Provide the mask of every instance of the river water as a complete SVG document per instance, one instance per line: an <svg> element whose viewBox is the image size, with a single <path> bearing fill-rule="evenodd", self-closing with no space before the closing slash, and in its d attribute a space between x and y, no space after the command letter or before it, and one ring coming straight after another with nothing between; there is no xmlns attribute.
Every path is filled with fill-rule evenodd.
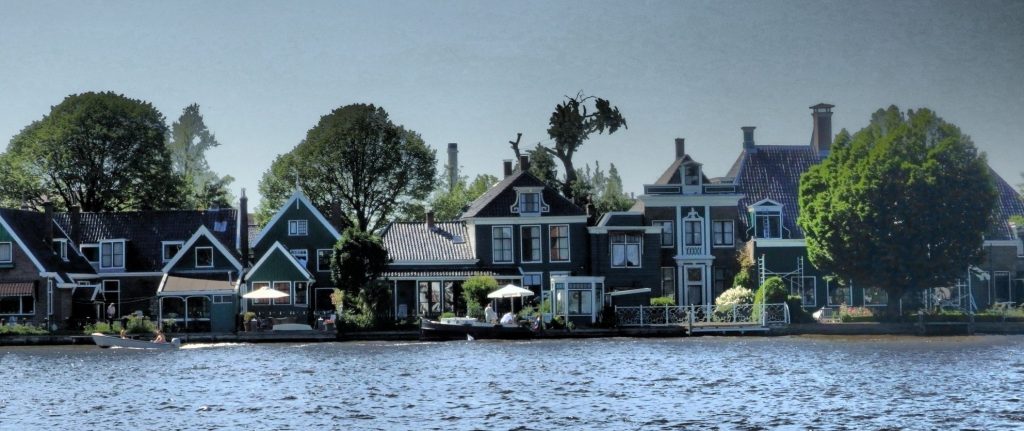
<svg viewBox="0 0 1024 431"><path fill-rule="evenodd" d="M678 339L618 339L511 342L485 341L437 343L354 342L309 344L193 344L176 351L160 352L78 346L0 348L0 429L303 429L711 429L1023 429L1024 421L1024 336L978 336L941 338L881 337L709 337Z"/></svg>

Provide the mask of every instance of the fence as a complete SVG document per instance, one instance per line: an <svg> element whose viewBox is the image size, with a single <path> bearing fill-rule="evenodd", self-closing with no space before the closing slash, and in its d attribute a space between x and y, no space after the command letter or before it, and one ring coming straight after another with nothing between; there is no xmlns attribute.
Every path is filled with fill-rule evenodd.
<svg viewBox="0 0 1024 431"><path fill-rule="evenodd" d="M785 325L790 323L789 307L784 303L776 304L698 305L668 306L634 306L630 307L616 306L615 310L617 325L622 326L664 326L677 325L700 326L720 326L725 325L748 326L758 326L763 327Z"/></svg>

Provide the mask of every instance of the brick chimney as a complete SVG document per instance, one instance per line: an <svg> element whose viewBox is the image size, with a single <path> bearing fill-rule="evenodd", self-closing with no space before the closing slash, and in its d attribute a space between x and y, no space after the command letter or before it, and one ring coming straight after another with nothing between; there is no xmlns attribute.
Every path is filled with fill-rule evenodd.
<svg viewBox="0 0 1024 431"><path fill-rule="evenodd" d="M238 230L237 245L240 255L243 268L248 267L249 263L249 251L248 224L247 199L244 188L242 188L239 203L238 225L237 230Z"/></svg>
<svg viewBox="0 0 1024 431"><path fill-rule="evenodd" d="M426 225L429 230L433 230L435 226L435 214L433 210L428 210L426 213Z"/></svg>
<svg viewBox="0 0 1024 431"><path fill-rule="evenodd" d="M756 152L756 146L755 142L754 135L755 126L745 126L741 128L743 132L743 149L751 153Z"/></svg>
<svg viewBox="0 0 1024 431"><path fill-rule="evenodd" d="M51 246L54 238L53 226L54 222L54 203L48 201L43 204L44 208L44 223L45 225L43 229L44 239L48 247Z"/></svg>
<svg viewBox="0 0 1024 431"><path fill-rule="evenodd" d="M71 232L69 232L71 242L77 247L80 247L81 227L81 216L79 208L76 204L69 207L70 228Z"/></svg>
<svg viewBox="0 0 1024 431"><path fill-rule="evenodd" d="M519 158L519 167L521 172L525 172L529 171L529 156L527 155L520 155Z"/></svg>
<svg viewBox="0 0 1024 431"><path fill-rule="evenodd" d="M448 158L448 166L447 166L449 178L449 191L453 190L454 187L458 180L458 143L449 143L447 148Z"/></svg>
<svg viewBox="0 0 1024 431"><path fill-rule="evenodd" d="M682 159L685 155L685 138L675 138L675 159Z"/></svg>
<svg viewBox="0 0 1024 431"><path fill-rule="evenodd" d="M506 178L512 175L512 160L507 159L503 161L503 169L504 177Z"/></svg>
<svg viewBox="0 0 1024 431"><path fill-rule="evenodd" d="M832 135L831 118L833 105L825 103L820 103L809 108L812 109L813 127L811 141L811 145L820 155L827 156L830 151L832 140Z"/></svg>

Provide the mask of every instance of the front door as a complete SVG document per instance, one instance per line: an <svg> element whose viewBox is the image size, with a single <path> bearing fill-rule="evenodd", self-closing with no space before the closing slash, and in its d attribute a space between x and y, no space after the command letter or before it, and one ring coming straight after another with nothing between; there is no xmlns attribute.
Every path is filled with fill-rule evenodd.
<svg viewBox="0 0 1024 431"><path fill-rule="evenodd" d="M698 305L707 303L708 292L705 292L705 276L703 266L686 266L683 271L684 275L684 292L687 300L686 304L691 305Z"/></svg>

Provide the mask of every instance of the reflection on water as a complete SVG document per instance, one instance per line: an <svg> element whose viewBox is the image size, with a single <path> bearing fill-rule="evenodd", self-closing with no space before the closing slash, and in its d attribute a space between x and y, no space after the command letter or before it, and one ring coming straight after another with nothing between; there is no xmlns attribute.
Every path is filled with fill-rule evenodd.
<svg viewBox="0 0 1024 431"><path fill-rule="evenodd" d="M209 429L213 428L306 429L539 429L566 428L634 429L701 428L752 429L765 428L870 429L889 427L918 429L1023 428L1024 337L975 336L950 338L826 337L558 340L522 342L247 344L187 345L176 351L102 350L92 346L32 347L0 347L0 429L32 429L58 426L62 429Z"/></svg>

